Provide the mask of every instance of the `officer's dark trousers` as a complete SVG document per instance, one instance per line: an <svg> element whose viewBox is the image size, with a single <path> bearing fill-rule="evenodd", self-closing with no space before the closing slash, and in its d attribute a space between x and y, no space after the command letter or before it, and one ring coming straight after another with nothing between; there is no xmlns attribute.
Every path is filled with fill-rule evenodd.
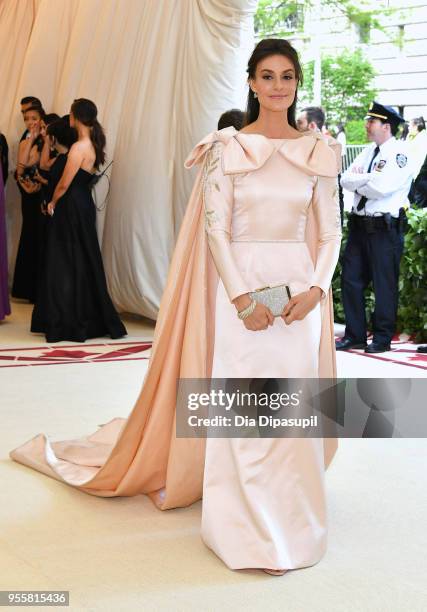
<svg viewBox="0 0 427 612"><path fill-rule="evenodd" d="M365 309L365 290L369 283L373 282L375 298L375 307L373 321L373 342L389 344L395 332L398 298L398 282L400 261L403 250L403 234L395 227L377 230L370 234L363 227L351 226L342 261L342 295L346 324L345 336L357 342L365 342L367 333Z"/></svg>

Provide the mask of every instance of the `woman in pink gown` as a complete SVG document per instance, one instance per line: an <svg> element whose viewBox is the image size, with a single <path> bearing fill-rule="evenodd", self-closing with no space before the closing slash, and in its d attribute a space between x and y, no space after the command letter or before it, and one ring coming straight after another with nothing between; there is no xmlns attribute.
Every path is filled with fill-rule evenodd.
<svg viewBox="0 0 427 612"><path fill-rule="evenodd" d="M324 490L324 471L335 451L336 441L316 439L208 439L206 451L203 440L177 438L175 431L176 378L281 377L334 377L335 361L330 283L339 253L340 217L335 196L338 154L321 135L299 133L295 126L296 92L301 73L296 52L285 40L260 41L249 61L248 125L239 133L232 127L209 134L193 149L185 166L202 165L191 196L175 250L157 322L151 360L141 394L128 420L115 419L84 439L51 443L41 434L10 453L13 459L91 494L105 497L148 493L160 509L189 505L203 495L202 536L207 545L232 569L258 568L277 573L315 564L325 551L327 529ZM290 285L293 297L281 317L274 320L267 308L260 305L243 321L236 316L251 303L248 292L258 287L285 281Z"/></svg>
<svg viewBox="0 0 427 612"><path fill-rule="evenodd" d="M321 301L328 293L340 246L340 217L336 202L336 156L329 146L313 134L301 135L295 128L294 114L297 88L301 73L295 51L284 41L263 41L256 48L249 62L248 125L232 138L241 146L244 155L233 154L229 143L222 138L214 143L205 162L204 197L206 222L209 244L220 278L216 297L213 378L311 378L319 376L319 350L321 334ZM285 439L207 438L203 502L202 536L207 545L233 569L260 567L281 573L285 570L313 565L322 557L326 544L326 523L323 444L321 439ZM254 311L241 322L236 315L252 303L248 293L259 287L279 285L286 281L293 296L282 317L274 320L266 306L257 303ZM305 240L307 219L310 207L317 222L320 237L315 267Z"/></svg>

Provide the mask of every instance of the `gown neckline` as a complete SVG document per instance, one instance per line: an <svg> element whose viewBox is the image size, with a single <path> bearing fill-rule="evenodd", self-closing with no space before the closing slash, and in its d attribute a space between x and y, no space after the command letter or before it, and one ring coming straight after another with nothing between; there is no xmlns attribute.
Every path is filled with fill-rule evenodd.
<svg viewBox="0 0 427 612"><path fill-rule="evenodd" d="M249 135L250 136L259 136L267 140L272 141L297 141L303 138L309 137L309 135L307 134L303 134L300 136L296 138L272 138L268 137L263 134L259 133L254 133L237 132L233 135L236 136L242 135L245 136Z"/></svg>

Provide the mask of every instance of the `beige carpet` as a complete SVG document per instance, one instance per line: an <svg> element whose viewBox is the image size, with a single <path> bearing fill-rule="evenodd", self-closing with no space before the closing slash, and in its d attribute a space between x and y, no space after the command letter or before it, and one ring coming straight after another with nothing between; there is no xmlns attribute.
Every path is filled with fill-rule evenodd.
<svg viewBox="0 0 427 612"><path fill-rule="evenodd" d="M0 483L0 589L62 589L70 591L70 609L75 611L262 610L298 612L424 612L427 608L426 585L427 440L344 440L327 477L330 519L329 549L324 559L315 567L292 572L278 579L257 571L231 572L204 546L199 537L201 503L188 508L160 513L147 498L98 499L69 488L8 460L8 451L42 430L54 439L88 433L114 416L127 416L139 391L147 362L131 360L119 362L0 368ZM44 338L28 334L29 306L13 304L14 316L0 326L1 346L41 346ZM147 339L153 334L150 323L135 318L126 320L131 341ZM342 374L363 361L361 357L348 355L339 359Z"/></svg>

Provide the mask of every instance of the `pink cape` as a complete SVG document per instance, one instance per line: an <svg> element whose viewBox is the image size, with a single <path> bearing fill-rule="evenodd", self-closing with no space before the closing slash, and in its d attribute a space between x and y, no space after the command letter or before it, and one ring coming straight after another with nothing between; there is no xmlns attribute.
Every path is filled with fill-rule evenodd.
<svg viewBox="0 0 427 612"><path fill-rule="evenodd" d="M148 494L160 509L187 506L201 498L204 466L205 441L200 439L182 439L175 436L175 415L177 378L210 378L213 350L213 309L218 277L207 243L201 193L201 171L199 171L190 197L173 256L156 326L150 365L139 397L128 419L117 418L102 426L93 434L84 438L52 443L41 433L10 453L12 459L92 495L106 497ZM265 138L253 146L254 139L245 139L243 134L236 138L234 127L210 134L195 147L186 162L186 168L202 162L207 151L217 139L226 143L223 162L226 173L245 172L261 166L272 153ZM322 302L322 322L319 377L334 378L336 373L331 291ZM301 139L302 150L297 157L312 175L322 174L325 167L317 148L320 138ZM315 221L312 213L308 220L305 239L315 262L318 241ZM336 438L324 439L325 466L329 466L337 447ZM339 161L340 152L333 142L328 142L334 149Z"/></svg>

